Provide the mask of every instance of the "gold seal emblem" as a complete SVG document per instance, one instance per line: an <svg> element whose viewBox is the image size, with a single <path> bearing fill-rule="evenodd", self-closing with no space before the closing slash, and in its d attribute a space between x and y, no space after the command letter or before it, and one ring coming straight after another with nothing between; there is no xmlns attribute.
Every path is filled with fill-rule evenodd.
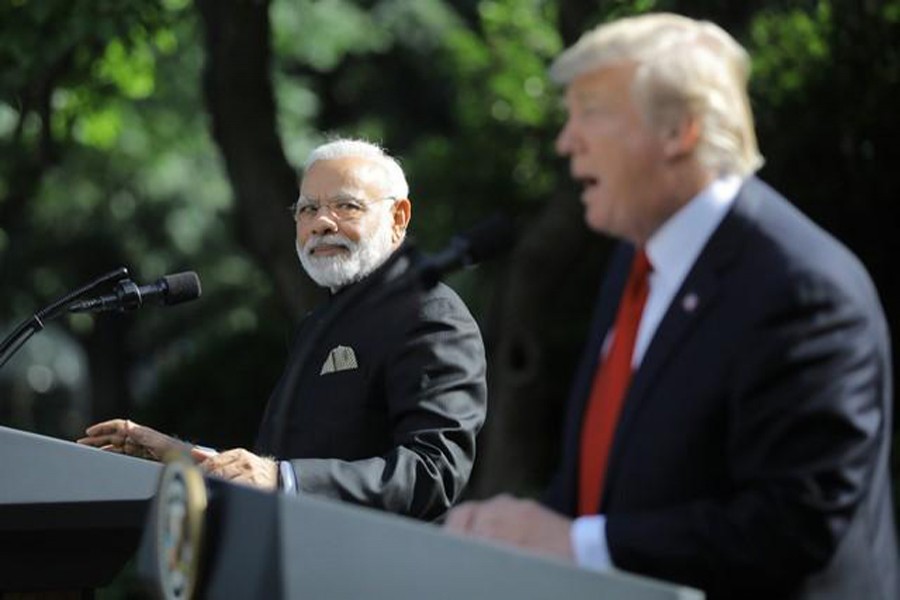
<svg viewBox="0 0 900 600"><path fill-rule="evenodd" d="M156 558L161 597L167 600L185 600L194 597L197 588L200 557L202 546L203 522L207 505L206 487L200 469L186 456L180 455L170 460L163 469L160 477L156 498Z"/></svg>

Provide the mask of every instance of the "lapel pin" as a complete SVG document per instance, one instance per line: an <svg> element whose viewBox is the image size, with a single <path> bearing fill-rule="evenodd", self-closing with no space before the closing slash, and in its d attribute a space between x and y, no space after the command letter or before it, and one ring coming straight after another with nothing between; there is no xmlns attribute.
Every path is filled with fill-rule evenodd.
<svg viewBox="0 0 900 600"><path fill-rule="evenodd" d="M690 313L694 311L697 307L699 303L699 298L697 294L693 292L689 292L682 298L682 307L684 311Z"/></svg>

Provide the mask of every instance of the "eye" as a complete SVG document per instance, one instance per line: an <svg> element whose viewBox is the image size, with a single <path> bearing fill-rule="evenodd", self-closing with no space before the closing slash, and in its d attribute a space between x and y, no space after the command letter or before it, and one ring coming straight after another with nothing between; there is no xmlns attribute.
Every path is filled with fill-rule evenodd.
<svg viewBox="0 0 900 600"><path fill-rule="evenodd" d="M296 207L296 214L301 217L309 217L315 215L317 211L318 207L312 204L303 204Z"/></svg>
<svg viewBox="0 0 900 600"><path fill-rule="evenodd" d="M363 206L359 203L354 201L346 200L341 200L336 203L336 209L340 212L344 214L356 214L363 211Z"/></svg>

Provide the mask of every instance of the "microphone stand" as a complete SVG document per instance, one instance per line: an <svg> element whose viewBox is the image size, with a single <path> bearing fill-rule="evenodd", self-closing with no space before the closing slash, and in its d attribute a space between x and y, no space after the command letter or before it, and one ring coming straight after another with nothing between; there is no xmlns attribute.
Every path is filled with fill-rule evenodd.
<svg viewBox="0 0 900 600"><path fill-rule="evenodd" d="M65 311L69 304L96 288L109 282L121 280L128 275L128 270L124 266L100 276L75 290L59 298L46 307L36 312L17 327L0 343L0 369L4 366L7 362L25 343L33 335L45 327L45 323L57 317Z"/></svg>

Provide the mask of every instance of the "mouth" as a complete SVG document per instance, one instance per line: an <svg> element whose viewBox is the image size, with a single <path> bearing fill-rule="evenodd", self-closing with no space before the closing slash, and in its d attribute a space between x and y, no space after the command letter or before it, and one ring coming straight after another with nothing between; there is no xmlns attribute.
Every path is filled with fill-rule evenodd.
<svg viewBox="0 0 900 600"><path fill-rule="evenodd" d="M349 248L341 244L323 243L310 248L308 252L310 256L317 257L328 257L351 252Z"/></svg>
<svg viewBox="0 0 900 600"><path fill-rule="evenodd" d="M600 185L600 181L597 177L576 175L574 178L578 184L582 187L582 197L594 191Z"/></svg>

